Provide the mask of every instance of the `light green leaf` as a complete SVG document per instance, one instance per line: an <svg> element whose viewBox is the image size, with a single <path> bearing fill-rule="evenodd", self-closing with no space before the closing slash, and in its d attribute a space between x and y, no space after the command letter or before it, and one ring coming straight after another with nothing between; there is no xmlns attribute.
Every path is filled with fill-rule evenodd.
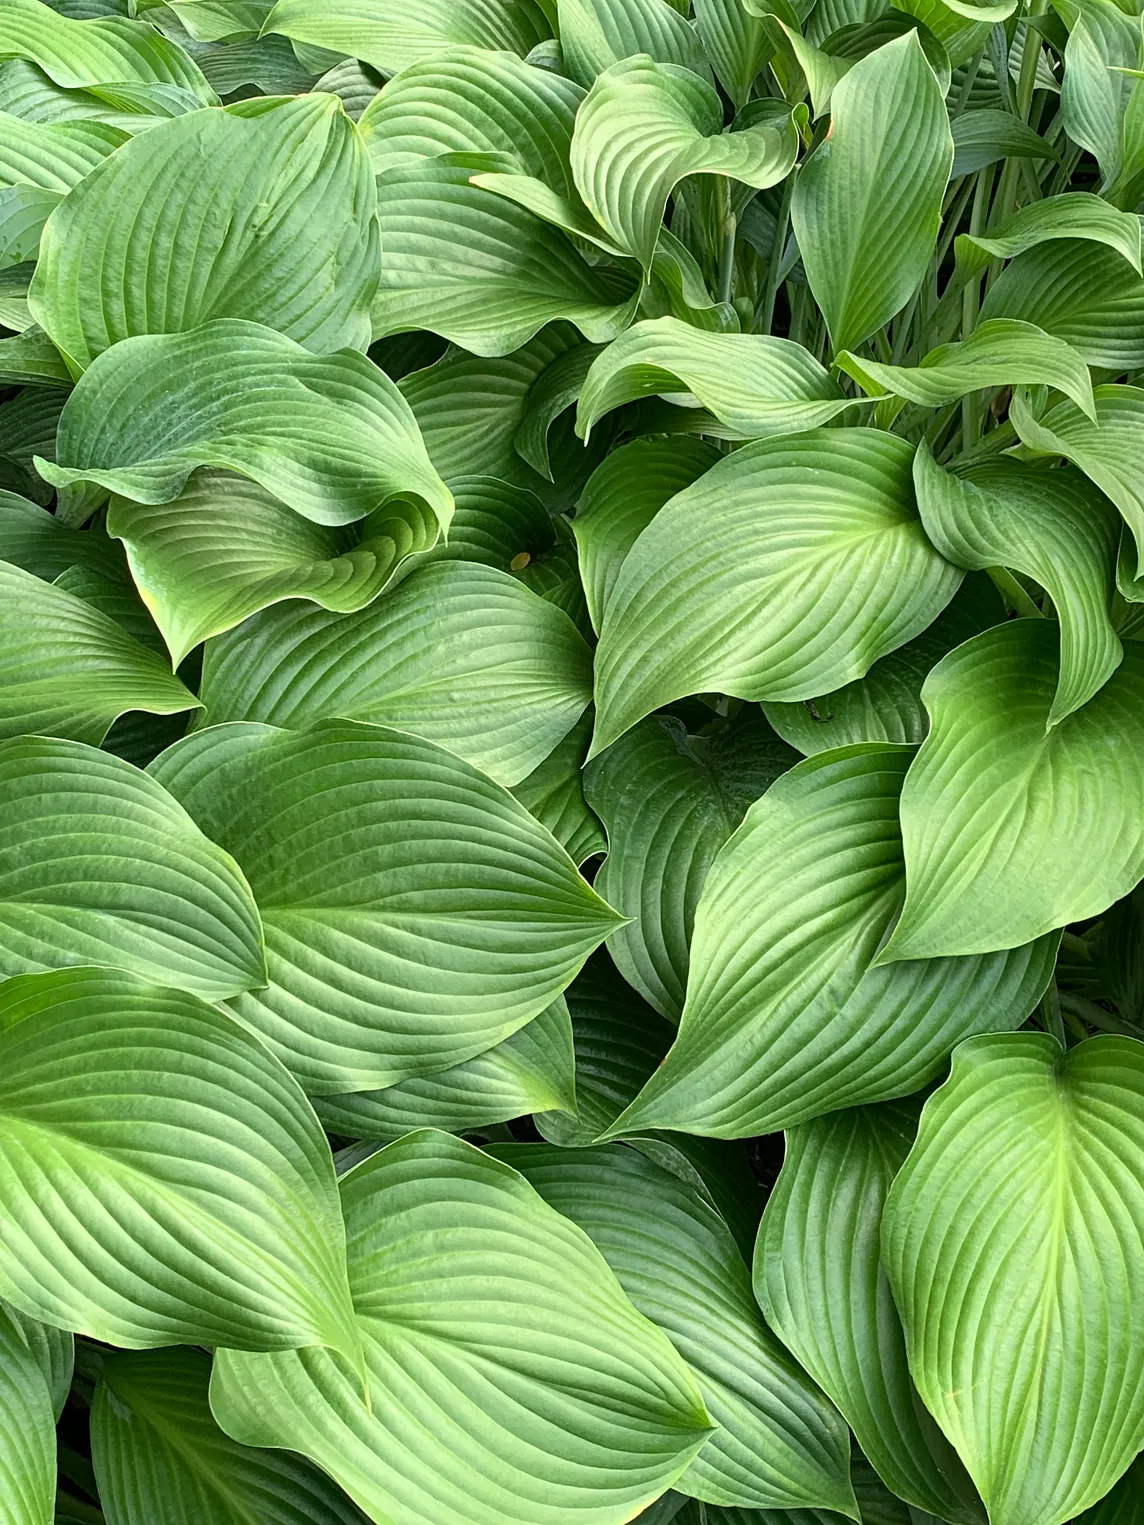
<svg viewBox="0 0 1144 1525"><path fill-rule="evenodd" d="M217 98L198 68L184 51L153 28L142 23L114 17L76 22L58 14L40 0L0 0L0 58L24 59L37 65L56 84L68 89L87 89L113 82L172 85L195 96L202 105L217 105Z"/></svg>
<svg viewBox="0 0 1144 1525"><path fill-rule="evenodd" d="M38 1365L48 1386L53 1415L57 1424L63 1412L73 1383L75 1363L75 1341L72 1333L40 1322L27 1316L8 1304L0 1304L7 1317L19 1330L24 1343Z"/></svg>
<svg viewBox="0 0 1144 1525"><path fill-rule="evenodd" d="M859 678L881 657L923 630L951 599L963 575L933 550L917 516L910 473L914 448L895 436L871 430L833 428L759 441L734 452L661 509L624 560L606 607L597 659L595 752L601 751L644 715L686 694L714 690L752 700L800 700Z"/></svg>
<svg viewBox="0 0 1144 1525"><path fill-rule="evenodd" d="M382 1090L314 1099L316 1111L328 1131L356 1138L391 1140L417 1128L432 1127L458 1133L500 1123L534 1112L555 1111L576 1116L575 1062L572 1027L564 997L559 997L548 1009L501 1043L456 1067Z"/></svg>
<svg viewBox="0 0 1144 1525"><path fill-rule="evenodd" d="M393 74L459 44L493 50L507 50L523 56L550 34L540 9L528 0L340 0L335 10L326 0L278 0L264 25L263 32L283 34L296 41L343 53Z"/></svg>
<svg viewBox="0 0 1144 1525"><path fill-rule="evenodd" d="M747 808L798 759L798 755L775 735L755 711L744 711L734 723L708 735L689 735L682 722L670 716L649 716L592 763L586 775L586 796L606 828L608 856L593 882L601 895L634 920L611 935L608 949L624 977L661 1014L676 1023L682 1010L695 909L711 862L741 820Z"/></svg>
<svg viewBox="0 0 1144 1525"><path fill-rule="evenodd" d="M951 1080L926 1104L918 1140L890 1192L883 1232L884 1261L906 1329L911 1371L920 1393L973 1476L995 1525L1058 1525L1102 1497L1144 1442L1144 1320L1132 1293L1144 1264L1144 1191L1132 1161L1144 1144L1144 1045L1121 1037L1097 1036L1065 1054L1047 1034L1023 1033L977 1039L956 1052Z"/></svg>
<svg viewBox="0 0 1144 1525"><path fill-rule="evenodd" d="M592 86L597 76L618 62L641 54L659 63L681 66L709 81L712 74L699 35L670 0L558 0L559 32L563 62L571 77L586 88Z"/></svg>
<svg viewBox="0 0 1144 1525"><path fill-rule="evenodd" d="M1064 232L1059 239L1033 247L1013 260L990 289L981 308L982 320L1006 317L1027 321L1071 344L1090 365L1110 368L1115 374L1144 366L1144 280L1127 262L1123 251L1109 247L1093 247L1091 241L1071 239Z"/></svg>
<svg viewBox="0 0 1144 1525"><path fill-rule="evenodd" d="M261 1451L237 1445L219 1429L208 1404L211 1358L200 1350L185 1348L161 1352L111 1353L103 1360L91 1410L92 1459L104 1512L111 1525L188 1525L208 1518L212 1525L365 1525L363 1516L334 1484L307 1461L290 1453Z"/></svg>
<svg viewBox="0 0 1144 1525"><path fill-rule="evenodd" d="M1050 727L1082 707L1113 674L1124 655L1110 617L1121 523L1113 505L1077 471L1032 470L1007 461L987 462L958 474L941 469L923 443L913 467L919 510L929 538L948 560L971 569L1006 566L1033 578L1050 593L1060 624L1060 677L1047 723Z"/></svg>
<svg viewBox="0 0 1144 1525"><path fill-rule="evenodd" d="M762 706L768 720L780 736L807 756L862 742L919 743L929 729L929 719L920 696L925 678L941 658L964 641L1007 618L1005 604L988 576L970 573L944 611L922 633L875 664L865 676L840 689L799 704L768 703Z"/></svg>
<svg viewBox="0 0 1144 1525"><path fill-rule="evenodd" d="M503 572L467 562L447 561L417 570L385 598L355 615L328 614L298 600L275 606L208 645L201 692L209 723L252 720L299 731L325 719L348 719L398 727L445 746L505 785L516 785L542 763L591 703L591 652L567 615Z"/></svg>
<svg viewBox="0 0 1144 1525"><path fill-rule="evenodd" d="M1043 138L1019 118L1007 111L986 108L966 111L952 120L951 127L955 150L951 175L954 179L977 172L988 165L1007 158L1026 158L1038 160L1059 160L1059 153ZM1043 202L1021 210L1041 209ZM974 235L961 235L978 243ZM1066 200L1064 196L1049 200Z"/></svg>
<svg viewBox="0 0 1144 1525"><path fill-rule="evenodd" d="M763 335L704 332L669 316L638 323L605 349L589 371L579 398L577 431L584 439L603 415L633 400L659 395L707 409L725 428L717 432L726 438L752 438L793 433L823 425L853 404L808 351L787 339Z"/></svg>
<svg viewBox="0 0 1144 1525"><path fill-rule="evenodd" d="M78 969L12 979L0 986L0 1221L0 1288L6 1298L30 1316L131 1349L193 1342L269 1351L322 1342L357 1362L359 1341L352 1314L332 1161L327 1143L300 1089L253 1035L192 995L145 983L119 970Z"/></svg>
<svg viewBox="0 0 1144 1525"><path fill-rule="evenodd" d="M916 1136L917 1107L911 1103L848 1110L787 1130L784 1165L763 1216L754 1263L754 1289L768 1323L845 1415L866 1455L898 1496L946 1521L984 1522L984 1510L956 1455L921 1402L909 1376L904 1334L880 1258L880 1227L887 1193Z"/></svg>
<svg viewBox="0 0 1144 1525"><path fill-rule="evenodd" d="M784 1508L825 1507L858 1518L849 1480L849 1437L839 1417L765 1326L752 1295L749 1274L728 1227L700 1193L635 1151L618 1145L576 1152L538 1145L494 1146L492 1153L516 1167L552 1207L587 1233L603 1254L636 1307L662 1329L695 1374L712 1419L719 1427L675 1487L714 1504Z"/></svg>
<svg viewBox="0 0 1144 1525"><path fill-rule="evenodd" d="M933 723L902 790L901 816L909 890L901 919L880 961L986 952L1015 946L1069 923L1099 914L1144 878L1144 647L1125 642L1123 663L1090 702L1049 730L1047 722L1059 684L1058 630L1053 621L1021 618L986 632L952 652L933 670L922 692Z"/></svg>
<svg viewBox="0 0 1144 1525"><path fill-rule="evenodd" d="M590 708L542 763L513 789L514 795L536 819L550 831L578 865L606 850L606 841L600 822L584 801L582 771L592 732L593 716Z"/></svg>
<svg viewBox="0 0 1144 1525"><path fill-rule="evenodd" d="M987 45L991 28L998 20L1012 14L1016 6L1007 0L993 6L980 6L960 0L899 0L896 8L915 18L934 36L942 47L951 69L957 69L971 59L976 52ZM1010 51L1011 60L1018 50L1014 45Z"/></svg>
<svg viewBox="0 0 1144 1525"><path fill-rule="evenodd" d="M631 323L637 294L633 277L620 268L588 265L563 233L521 206L471 181L474 172L489 166L489 155L459 156L466 163L427 159L389 170L377 180L378 212L384 258L372 313L374 338L425 327L479 355L507 355L532 338L545 323L567 318L592 342L607 342Z"/></svg>
<svg viewBox="0 0 1144 1525"><path fill-rule="evenodd" d="M752 85L774 49L762 20L748 12L741 0L695 0L695 22L703 47L713 66L720 83L738 110L747 103Z"/></svg>
<svg viewBox="0 0 1144 1525"><path fill-rule="evenodd" d="M63 192L41 189L26 182L0 189L0 269L36 261L38 255L40 239L48 217L63 198ZM65 379L70 383L70 376L65 372Z"/></svg>
<svg viewBox="0 0 1144 1525"><path fill-rule="evenodd" d="M315 356L287 337L255 323L223 318L186 333L124 339L95 360L69 397L59 421L56 466L37 458L40 474L57 488L90 483L142 503L161 504L178 497L195 467L212 465L240 472L316 523L342 526L390 504L391 538L411 551L429 548L452 517L452 499L430 463L413 416L393 383L365 356L348 349L331 356Z"/></svg>
<svg viewBox="0 0 1144 1525"><path fill-rule="evenodd" d="M916 368L885 364L844 351L835 358L838 367L856 380L871 397L889 393L925 407L938 408L973 391L1010 385L1047 386L1063 392L1089 417L1096 420L1089 369L1080 355L1065 342L1027 323L1009 319L993 319L979 325L965 341L943 345L924 356Z"/></svg>
<svg viewBox="0 0 1144 1525"><path fill-rule="evenodd" d="M303 734L238 723L193 734L158 758L150 771L178 797L207 833L234 853L251 883L264 921L270 988L236 1000L233 1008L318 1095L379 1088L452 1067L499 1043L550 1005L619 918L585 883L556 841L500 786L437 744L381 726L329 723Z"/></svg>
<svg viewBox="0 0 1144 1525"><path fill-rule="evenodd" d="M56 1433L51 1392L44 1371L29 1344L18 1315L0 1305L0 1525L52 1525L56 1487Z"/></svg>
<svg viewBox="0 0 1144 1525"><path fill-rule="evenodd" d="M273 7L274 0L165 0L165 5L194 40L208 42L225 40L233 42L257 36L262 26Z"/></svg>
<svg viewBox="0 0 1144 1525"><path fill-rule="evenodd" d="M10 976L84 964L112 965L214 1001L266 982L259 917L249 889L232 858L201 834L184 810L154 781L117 757L73 742L26 736L0 743L0 768L6 805L0 836L0 973Z"/></svg>
<svg viewBox="0 0 1144 1525"><path fill-rule="evenodd" d="M728 1139L767 1133L843 1108L910 1094L938 1074L955 1044L971 1034L1016 1028L1029 1016L1052 973L1058 938L1051 934L1006 953L877 967L877 955L902 906L908 880L898 819L899 798L912 749L867 744L813 757L783 776L752 808L711 867L696 913L687 996L677 1042L616 1128L625 1130L664 1127Z"/></svg>
<svg viewBox="0 0 1144 1525"><path fill-rule="evenodd" d="M1073 192L1044 199L1022 208L996 231L986 234L961 234L954 240L958 267L968 273L985 268L991 258L1009 259L1048 242L1071 241L1093 242L1114 250L1131 265L1138 276L1141 272L1141 223L1137 215L1119 211L1097 196L1082 192Z"/></svg>
<svg viewBox="0 0 1144 1525"><path fill-rule="evenodd" d="M369 311L380 257L370 165L354 127L333 95L309 95L180 116L132 140L105 162L49 219L28 301L36 319L79 373L116 341L143 334L182 333L218 319L239 318L263 324L319 353L369 345ZM39 131L75 132L76 124ZM187 226L200 230L188 243Z"/></svg>
<svg viewBox="0 0 1144 1525"><path fill-rule="evenodd" d="M409 1135L358 1165L341 1180L352 1284L370 1379L372 1415L356 1400L349 1377L322 1351L252 1358L229 1351L217 1355L211 1395L214 1412L228 1433L249 1444L288 1446L315 1458L375 1520L405 1525L446 1518L454 1525L622 1525L673 1482L710 1433L695 1380L664 1336L632 1308L602 1256L583 1232L547 1206L515 1171L455 1138L427 1130Z"/></svg>
<svg viewBox="0 0 1144 1525"><path fill-rule="evenodd" d="M835 87L831 101L832 131L799 172L790 212L811 290L825 317L835 350L851 349L882 326L904 306L924 276L936 244L944 194L953 159L953 144L943 94L914 30L861 59Z"/></svg>
<svg viewBox="0 0 1144 1525"><path fill-rule="evenodd" d="M71 388L71 378L63 359L56 348L41 330L33 325L24 332L0 341L0 384L7 385L33 384L57 388Z"/></svg>
<svg viewBox="0 0 1144 1525"><path fill-rule="evenodd" d="M627 553L664 504L688 487L722 458L716 447L701 439L679 435L633 440L609 454L591 476L580 497L573 526L577 544L580 570L591 620L598 633L602 626L605 607Z"/></svg>
<svg viewBox="0 0 1144 1525"><path fill-rule="evenodd" d="M1072 140L1092 153L1101 167L1104 189L1112 186L1124 168L1133 174L1141 165L1125 162L1126 134L1130 120L1130 101L1138 82L1123 70L1135 70L1141 63L1141 32L1138 18L1126 15L1112 0L1085 0L1071 28L1064 54L1065 65L1061 93L1061 123Z"/></svg>
<svg viewBox="0 0 1144 1525"><path fill-rule="evenodd" d="M793 114L767 115L740 130L723 131L722 110L716 89L687 68L655 62L645 56L622 60L599 76L579 110L572 145L572 169L578 189L589 210L620 247L636 257L650 274L668 197L681 179L694 174L718 174L760 189L783 180L795 162L799 140Z"/></svg>
<svg viewBox="0 0 1144 1525"><path fill-rule="evenodd" d="M56 193L67 193L127 140L127 133L98 122L65 122L45 125L25 120L0 110L0 186L11 187L25 185Z"/></svg>
<svg viewBox="0 0 1144 1525"><path fill-rule="evenodd" d="M0 737L18 736L31 732L62 736L99 745L115 719L130 710L141 710L155 714L174 714L200 707L197 698L176 678L165 660L124 632L113 620L77 597L0 560Z"/></svg>

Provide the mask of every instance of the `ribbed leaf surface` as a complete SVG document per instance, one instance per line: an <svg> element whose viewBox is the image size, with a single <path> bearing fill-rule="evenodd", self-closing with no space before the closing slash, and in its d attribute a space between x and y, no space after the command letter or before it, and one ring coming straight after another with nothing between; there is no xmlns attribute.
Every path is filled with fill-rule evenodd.
<svg viewBox="0 0 1144 1525"><path fill-rule="evenodd" d="M56 1488L56 1437L52 1398L46 1376L34 1351L30 1347L19 1316L0 1305L0 1522L4 1525L52 1525Z"/></svg>
<svg viewBox="0 0 1144 1525"><path fill-rule="evenodd" d="M1144 280L1119 250L1065 237L1031 248L1014 259L990 288L980 311L983 321L1004 317L1026 321L1068 342L1092 366L1106 367L1117 373L1144 365Z"/></svg>
<svg viewBox="0 0 1144 1525"><path fill-rule="evenodd" d="M681 66L709 80L711 71L698 36L675 5L666 0L556 0L563 62L571 76L586 87L591 86L598 75L614 64L639 54L658 62Z"/></svg>
<svg viewBox="0 0 1144 1525"><path fill-rule="evenodd" d="M85 122L36 123L0 110L0 187L28 186L51 192L66 194L108 156L127 140L127 134L103 123Z"/></svg>

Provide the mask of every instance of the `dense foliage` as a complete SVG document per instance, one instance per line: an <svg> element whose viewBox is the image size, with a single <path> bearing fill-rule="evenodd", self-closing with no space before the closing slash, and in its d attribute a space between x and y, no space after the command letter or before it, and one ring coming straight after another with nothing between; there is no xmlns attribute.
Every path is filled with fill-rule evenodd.
<svg viewBox="0 0 1144 1525"><path fill-rule="evenodd" d="M0 1525L871 1525L1132 1525L1144 1515L1144 793L1144 33L1129 0L305 0L0 0Z"/></svg>

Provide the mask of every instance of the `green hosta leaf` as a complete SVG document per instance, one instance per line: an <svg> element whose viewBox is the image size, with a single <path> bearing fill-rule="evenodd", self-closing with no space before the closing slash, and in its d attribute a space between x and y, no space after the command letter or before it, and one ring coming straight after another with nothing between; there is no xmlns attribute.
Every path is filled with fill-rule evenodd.
<svg viewBox="0 0 1144 1525"><path fill-rule="evenodd" d="M154 781L117 757L68 741L23 736L0 744L0 768L6 805L0 836L0 971L5 977L79 964L109 964L216 1001L265 982L259 917L248 887L232 859L202 835L182 808Z"/></svg>
<svg viewBox="0 0 1144 1525"><path fill-rule="evenodd" d="M949 68L956 69L966 64L978 50L987 47L991 26L1012 13L1016 6L1008 0L996 5L982 6L957 0L900 0L896 8L911 16L931 33L943 50ZM1055 88L1055 80L1046 65L1046 71ZM1018 49L1014 46L1011 51L1011 58L1016 56Z"/></svg>
<svg viewBox="0 0 1144 1525"><path fill-rule="evenodd" d="M942 657L965 640L1005 620L1006 607L989 577L970 573L944 611L922 633L875 664L865 676L840 689L801 704L764 704L765 716L780 736L808 756L861 742L919 743L930 726L921 693L926 676Z"/></svg>
<svg viewBox="0 0 1144 1525"><path fill-rule="evenodd" d="M909 890L901 919L882 960L929 958L1012 947L1069 923L1098 914L1129 891L1144 874L1144 647L1126 642L1122 664L1092 700L1050 730L1047 724L1059 683L1058 630L1050 620L1021 619L988 631L949 654L931 674L922 693L933 722L902 791L901 815Z"/></svg>
<svg viewBox="0 0 1144 1525"><path fill-rule="evenodd" d="M103 164L49 220L29 300L33 315L79 373L116 341L139 335L185 332L216 319L237 318L259 322L319 353L369 345L369 306L376 286L379 252L370 164L353 125L332 95L307 95L296 99L180 116L134 139ZM192 242L183 231L189 226L200 230Z"/></svg>
<svg viewBox="0 0 1144 1525"><path fill-rule="evenodd" d="M1073 240L1063 233L1059 240L1043 243L1017 256L991 287L982 306L982 320L1005 317L1027 321L1071 344L1090 365L1106 367L1116 373L1144 366L1144 281L1119 248L1092 246L1092 240Z"/></svg>
<svg viewBox="0 0 1144 1525"><path fill-rule="evenodd" d="M0 186L9 187L24 185L55 193L67 193L127 140L127 133L97 122L65 122L45 125L25 120L0 110Z"/></svg>
<svg viewBox="0 0 1144 1525"><path fill-rule="evenodd" d="M1110 618L1121 523L1113 505L1077 471L1031 470L1003 460L983 464L960 475L941 469L923 444L914 463L919 510L931 541L950 561L968 568L1010 567L1035 579L1050 592L1060 621L1060 677L1047 724L1054 725L1081 707L1099 690L1119 665L1123 652Z"/></svg>
<svg viewBox="0 0 1144 1525"><path fill-rule="evenodd" d="M53 581L65 569L78 564L87 565L110 578L123 576L123 562L117 548L101 533L94 531L82 532L68 527L49 511L16 494L0 492L0 560L14 564L46 581Z"/></svg>
<svg viewBox="0 0 1144 1525"><path fill-rule="evenodd" d="M335 9L325 0L278 0L264 25L264 32L283 34L299 42L346 54L393 74L459 44L494 50L506 50L524 56L549 34L540 9L528 0L341 0Z"/></svg>
<svg viewBox="0 0 1144 1525"><path fill-rule="evenodd" d="M1132 116L1131 99L1138 83L1124 70L1135 70L1141 62L1141 33L1139 24L1109 0L1085 0L1070 30L1064 57L1065 65L1061 94L1061 122L1071 139L1094 155L1101 168L1105 188L1113 185L1123 168L1133 172L1142 166L1124 162Z"/></svg>
<svg viewBox="0 0 1144 1525"><path fill-rule="evenodd" d="M910 475L914 448L898 437L872 430L831 428L761 441L736 451L661 509L627 556L608 599L597 660L597 753L649 712L684 695L714 689L746 699L795 700L811 697L863 675L876 660L923 630L950 600L962 576L929 545L916 512Z"/></svg>
<svg viewBox="0 0 1144 1525"><path fill-rule="evenodd" d="M632 1518L678 1476L709 1434L705 1410L693 1378L665 1337L632 1308L602 1256L584 1233L550 1208L514 1170L442 1132L411 1134L360 1164L341 1180L352 1284L370 1379L372 1415L362 1405L347 1374L320 1350L254 1358L227 1351L216 1356L211 1405L225 1430L246 1443L290 1447L316 1459L375 1520L411 1525L440 1517L461 1525L617 1525Z"/></svg>
<svg viewBox="0 0 1144 1525"><path fill-rule="evenodd" d="M704 48L724 89L735 106L740 109L746 104L752 85L773 51L772 43L760 18L749 13L741 0L695 0L695 22Z"/></svg>
<svg viewBox="0 0 1144 1525"><path fill-rule="evenodd" d="M1119 211L1097 196L1081 191L1047 198L1024 207L997 230L988 234L960 234L955 241L958 266L968 272L985 268L991 258L1009 259L1049 242L1072 241L1090 242L1105 246L1122 256L1139 275L1141 271L1141 224L1136 215Z"/></svg>
<svg viewBox="0 0 1144 1525"><path fill-rule="evenodd" d="M1033 1009L1052 972L1058 939L1052 934L1005 953L878 967L875 959L902 906L907 880L898 816L900 791L913 753L908 748L867 745L819 755L784 775L755 806L712 864L696 913L687 996L676 1044L616 1128L666 1127L723 1138L769 1133L833 1110L914 1093L939 1072L954 1045L971 1034L1019 1027Z"/></svg>
<svg viewBox="0 0 1144 1525"><path fill-rule="evenodd" d="M603 415L633 400L663 394L687 394L689 404L704 407L726 428L717 432L729 438L748 438L793 433L823 425L852 404L808 351L786 339L762 335L703 332L670 316L639 323L603 351L588 373L579 399L577 431L585 438Z"/></svg>
<svg viewBox="0 0 1144 1525"><path fill-rule="evenodd" d="M764 1214L754 1261L754 1288L768 1323L845 1415L866 1455L896 1494L945 1521L984 1522L984 1511L956 1455L924 1407L910 1380L904 1335L880 1257L880 1227L887 1193L913 1142L916 1129L916 1106L898 1104L844 1111L788 1130L784 1165Z"/></svg>
<svg viewBox="0 0 1144 1525"><path fill-rule="evenodd" d="M99 745L115 719L131 709L171 715L199 707L197 699L174 675L165 661L123 631L112 619L77 597L0 560L0 737L13 737L31 732L62 736Z"/></svg>
<svg viewBox="0 0 1144 1525"><path fill-rule="evenodd" d="M71 378L63 359L56 348L42 331L33 325L23 333L0 341L0 383L7 385L33 384L55 388L71 388Z"/></svg>
<svg viewBox="0 0 1144 1525"><path fill-rule="evenodd" d="M260 1451L238 1445L219 1429L208 1404L211 1358L200 1350L108 1354L102 1364L91 1412L92 1459L104 1511L112 1525L153 1525L160 1520L180 1525L207 1519L216 1525L365 1525L363 1516L330 1480L308 1462L289 1453Z"/></svg>
<svg viewBox="0 0 1144 1525"><path fill-rule="evenodd" d="M712 1419L719 1427L676 1486L680 1490L713 1503L776 1508L827 1507L858 1518L849 1480L849 1439L843 1423L763 1323L752 1295L749 1274L727 1225L700 1193L631 1149L620 1146L573 1152L534 1144L496 1147L492 1152L518 1169L551 1206L586 1232L601 1251L636 1307L664 1331L696 1376Z"/></svg>
<svg viewBox="0 0 1144 1525"><path fill-rule="evenodd" d="M8 1304L0 1304L7 1317L18 1329L25 1345L38 1365L48 1386L52 1412L57 1423L60 1419L67 1401L73 1381L75 1365L75 1340L71 1333L40 1322L27 1316Z"/></svg>
<svg viewBox="0 0 1144 1525"><path fill-rule="evenodd" d="M1133 1525L1144 1481L1144 1456L1138 1456L1120 1480L1102 1500L1078 1518L1077 1525Z"/></svg>
<svg viewBox="0 0 1144 1525"><path fill-rule="evenodd" d="M563 62L570 75L586 88L592 85L599 74L620 61L641 54L659 63L681 66L708 80L712 74L699 37L680 11L667 0L558 0L559 31Z"/></svg>
<svg viewBox="0 0 1144 1525"><path fill-rule="evenodd" d="M115 16L79 22L58 14L40 0L0 0L0 58L24 59L38 66L54 83L67 89L87 89L114 83L175 86L197 98L201 105L217 105L217 99L198 67L182 49L149 26Z"/></svg>
<svg viewBox="0 0 1144 1525"><path fill-rule="evenodd" d="M591 737L593 717L589 709L542 763L513 789L514 795L556 838L578 865L606 850L606 840L599 821L584 801L582 770Z"/></svg>
<svg viewBox="0 0 1144 1525"><path fill-rule="evenodd" d="M550 482L554 480L551 441L553 426L575 403L596 357L602 353L601 347L584 343L566 351L553 362L538 379L530 391L525 416L514 440L515 451L539 474Z"/></svg>
<svg viewBox="0 0 1144 1525"><path fill-rule="evenodd" d="M373 313L374 338L425 327L482 356L507 355L531 339L544 324L560 319L572 321L592 342L607 342L628 325L634 312L635 286L627 271L588 265L564 234L522 207L471 182L473 171L488 163L487 155L463 164L426 159L388 171L377 180L378 211L384 257Z"/></svg>
<svg viewBox="0 0 1144 1525"><path fill-rule="evenodd" d="M190 995L146 983L118 970L78 969L11 979L0 988L0 1157L5 1162L0 1184L0 1287L11 1302L33 1317L132 1349L191 1342L273 1351L322 1342L357 1362L359 1341L352 1314L332 1160L316 1119L297 1085L256 1039L228 1017Z"/></svg>
<svg viewBox="0 0 1144 1525"><path fill-rule="evenodd" d="M1091 380L1085 360L1065 342L1026 323L1010 319L994 319L980 324L966 341L941 346L925 356L916 368L887 365L844 351L836 359L837 366L858 381L870 396L889 393L925 407L936 408L977 390L1015 384L1052 387L1065 393L1088 417L1096 419Z"/></svg>
<svg viewBox="0 0 1144 1525"><path fill-rule="evenodd" d="M760 189L782 180L795 163L799 138L793 116L788 109L735 131L723 132L722 109L715 88L688 69L637 56L615 64L598 78L578 112L572 146L572 171L585 204L619 247L638 258L647 273L651 270L668 197L683 177L699 174L719 174Z"/></svg>
<svg viewBox="0 0 1144 1525"><path fill-rule="evenodd" d="M0 269L36 261L38 255L40 239L48 217L63 198L63 191L43 190L26 182L0 189ZM70 385L70 376L65 370L64 378Z"/></svg>
<svg viewBox="0 0 1144 1525"><path fill-rule="evenodd" d="M56 1433L51 1390L36 1354L30 1347L18 1314L0 1305L0 1522L4 1525L52 1525L56 1487Z"/></svg>
<svg viewBox="0 0 1144 1525"><path fill-rule="evenodd" d="M314 1099L318 1114L327 1130L356 1138L392 1140L416 1128L434 1127L457 1133L499 1123L535 1112L555 1111L576 1116L575 1062L572 1027L564 997L558 997L551 1007L500 1044L454 1068L382 1090Z"/></svg>
<svg viewBox="0 0 1144 1525"><path fill-rule="evenodd" d="M56 466L40 460L40 473L57 488L90 483L141 503L162 504L178 497L195 467L211 465L236 471L256 482L314 523L342 526L389 505L390 535L403 550L429 548L451 516L453 501L429 461L414 418L393 383L365 356L351 350L316 357L287 337L255 323L223 318L186 333L126 338L96 359L69 397L59 420Z"/></svg>
<svg viewBox="0 0 1144 1525"><path fill-rule="evenodd" d="M302 735L253 724L232 724L194 734L162 755L150 770L182 801L208 834L235 853L252 886L264 919L270 987L235 1001L234 1009L318 1095L377 1088L450 1068L502 1041L550 1005L619 918L584 882L553 838L503 789L461 759L428 741L379 726L330 723Z"/></svg>
<svg viewBox="0 0 1144 1525"><path fill-rule="evenodd" d="M1023 1033L979 1039L957 1050L951 1079L926 1105L917 1143L891 1190L883 1233L886 1268L905 1324L911 1371L925 1402L959 1451L996 1525L1058 1525L1103 1496L1144 1442L1144 1320L1132 1293L1144 1264L1144 1192L1132 1161L1144 1144L1144 1045L1123 1037L1099 1036L1065 1054L1048 1034Z"/></svg>
<svg viewBox="0 0 1144 1525"><path fill-rule="evenodd" d="M695 910L709 866L750 805L799 757L777 737L755 712L746 712L720 734L689 736L682 722L667 716L648 717L593 762L587 774L587 799L605 824L609 853L594 882L599 893L634 919L608 939L612 956L625 978L659 1013L676 1022L682 1009Z"/></svg>
<svg viewBox="0 0 1144 1525"><path fill-rule="evenodd" d="M1012 113L994 109L978 109L965 112L951 121L951 128L955 150L951 175L954 179L977 172L988 165L1007 158L1050 159L1059 160L1059 153L1036 132ZM975 235L963 235L976 241ZM1038 209L1044 203L1033 203Z"/></svg>
<svg viewBox="0 0 1144 1525"><path fill-rule="evenodd" d="M859 61L835 87L831 101L832 133L800 170L790 211L811 290L826 319L835 351L853 348L901 310L923 278L937 240L943 197L953 159L953 144L941 89L913 30Z"/></svg>
<svg viewBox="0 0 1144 1525"><path fill-rule="evenodd" d="M591 702L591 652L567 615L503 572L466 562L448 561L418 570L385 598L357 615L328 614L298 601L278 605L210 644L205 657L202 693L209 722L254 721L303 730L319 720L339 718L396 726L447 747L505 785L516 785L541 764Z"/></svg>
<svg viewBox="0 0 1144 1525"><path fill-rule="evenodd" d="M609 454L591 476L581 495L573 525L584 592L592 621L597 633L602 626L605 607L627 553L664 504L688 487L722 458L714 444L684 435L634 440Z"/></svg>

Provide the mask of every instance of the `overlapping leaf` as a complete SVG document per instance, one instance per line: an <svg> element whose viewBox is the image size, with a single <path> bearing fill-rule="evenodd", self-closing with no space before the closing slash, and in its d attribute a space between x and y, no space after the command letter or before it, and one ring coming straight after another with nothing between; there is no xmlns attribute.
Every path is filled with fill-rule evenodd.
<svg viewBox="0 0 1144 1525"><path fill-rule="evenodd" d="M711 72L700 38L671 0L556 0L562 59L571 76L585 87L591 87L598 75L614 64L637 55L645 55L657 62L681 66L709 80Z"/></svg>
<svg viewBox="0 0 1144 1525"><path fill-rule="evenodd" d="M29 1344L18 1316L0 1305L0 1520L5 1525L52 1525L56 1488L56 1434L51 1391L45 1373Z"/></svg>

